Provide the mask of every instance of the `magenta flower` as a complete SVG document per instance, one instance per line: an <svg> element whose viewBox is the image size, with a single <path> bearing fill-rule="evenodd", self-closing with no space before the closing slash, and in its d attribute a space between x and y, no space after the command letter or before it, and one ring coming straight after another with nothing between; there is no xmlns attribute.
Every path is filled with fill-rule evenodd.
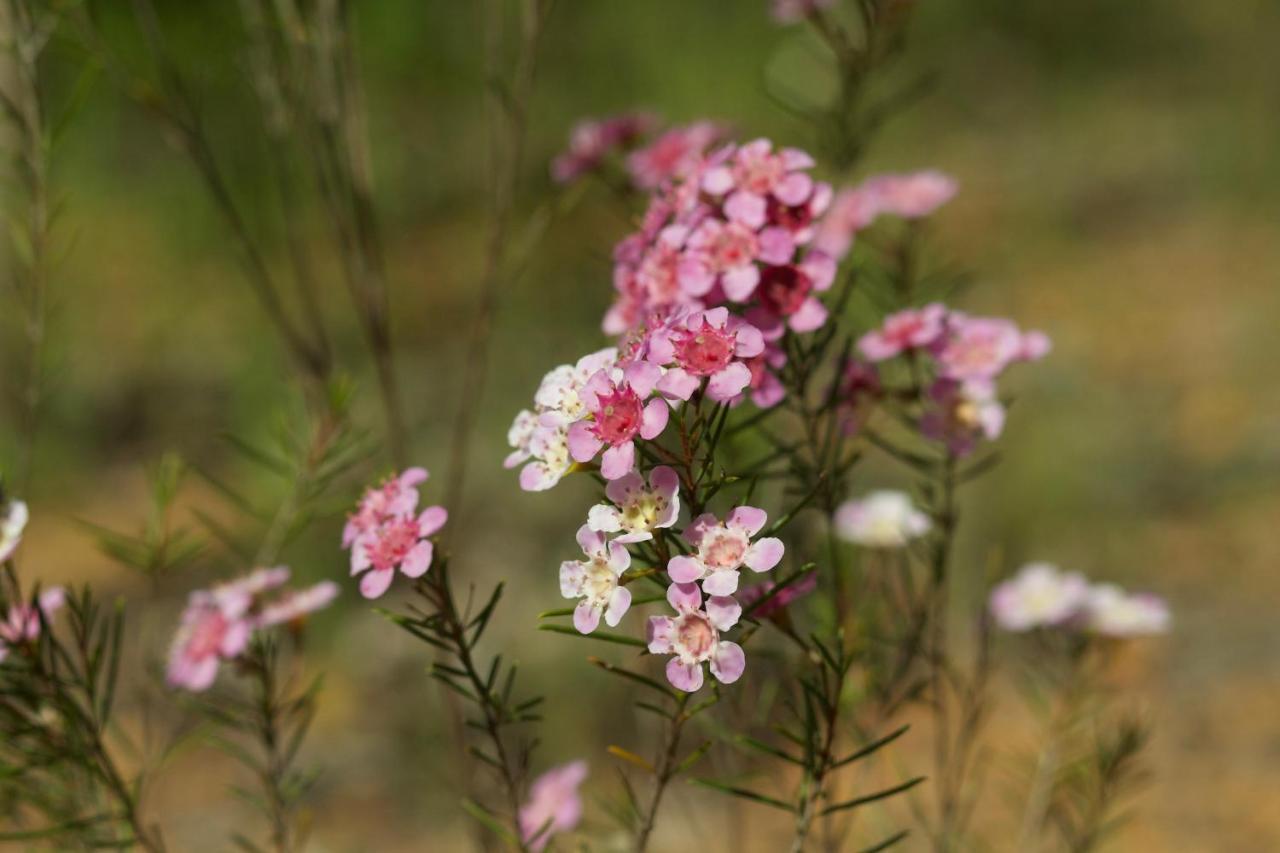
<svg viewBox="0 0 1280 853"><path fill-rule="evenodd" d="M34 604L19 603L11 606L5 619L0 622L0 663L6 658L11 647L34 642L40 635L42 619L46 624L65 603L65 590L60 587L51 587L41 592Z"/></svg>
<svg viewBox="0 0 1280 853"><path fill-rule="evenodd" d="M763 328L785 320L794 332L803 333L813 331L824 325L828 316L827 308L812 294L828 290L834 280L836 269L834 260L822 252L812 251L798 264L763 267L756 293L761 311L752 313L752 319L760 322L761 315L767 319L760 323Z"/></svg>
<svg viewBox="0 0 1280 853"><path fill-rule="evenodd" d="M560 584L563 597L581 599L574 612L574 624L580 633L589 634L595 630L602 614L610 627L615 627L631 605L631 593L618 581L630 565L630 555L623 544L617 540L609 541L603 532L592 530L588 524L578 530L577 540L587 559L580 561L566 561L561 564Z"/></svg>
<svg viewBox="0 0 1280 853"><path fill-rule="evenodd" d="M600 503L591 508L588 515L588 528L601 533L624 533L613 540L623 544L651 540L655 529L670 528L676 521L680 510L678 474L671 467L657 466L650 472L647 486L644 478L636 470L606 484L606 496L611 503Z"/></svg>
<svg viewBox="0 0 1280 853"><path fill-rule="evenodd" d="M931 303L922 308L902 310L886 317L880 329L869 332L858 341L858 349L868 361L879 362L896 356L908 350L926 348L935 343L944 334L947 309L939 303Z"/></svg>
<svg viewBox="0 0 1280 853"><path fill-rule="evenodd" d="M0 564L9 559L16 550L21 541L29 516L27 505L23 501L14 500L7 503L0 503Z"/></svg>
<svg viewBox="0 0 1280 853"><path fill-rule="evenodd" d="M995 384L986 380L972 380L964 382L948 379L939 379L933 383L928 392L929 404L921 418L921 431L928 438L946 443L952 455L963 456L972 452L980 440L994 440L1001 434L1005 421L1005 409L996 396Z"/></svg>
<svg viewBox="0 0 1280 853"><path fill-rule="evenodd" d="M765 510L747 506L734 508L723 524L711 513L700 515L684 530L683 537L698 550L693 554L671 557L667 567L668 574L675 583L685 584L701 581L705 591L714 596L729 596L738 589L740 567L745 566L758 573L769 571L781 560L785 550L782 541L771 536L751 542L767 521Z"/></svg>
<svg viewBox="0 0 1280 853"><path fill-rule="evenodd" d="M807 596L817 589L818 580L816 571L809 574L785 587L751 612L753 618L765 619L780 613L796 601ZM750 609L751 605L773 591L777 585L772 581L766 580L760 583L740 591L738 597L744 609Z"/></svg>
<svg viewBox="0 0 1280 853"><path fill-rule="evenodd" d="M380 597L389 587L397 569L410 578L421 577L431 566L435 547L429 538L439 531L447 521L447 512L442 506L431 506L417 514L419 496L416 486L429 477L425 469L411 468L376 488L368 490L344 530L343 544L350 549L350 575L361 575L360 589L363 596L370 599Z"/></svg>
<svg viewBox="0 0 1280 853"><path fill-rule="evenodd" d="M785 365L787 360L785 352L777 344L770 340L766 340L765 347L761 354L745 361L751 372L751 381L749 385L750 397L754 405L764 409L778 404L786 396L786 389L776 373Z"/></svg>
<svg viewBox="0 0 1280 853"><path fill-rule="evenodd" d="M643 190L653 190L670 181L688 177L697 167L705 150L722 136L722 130L712 122L702 121L685 126L673 128L665 132L646 147L632 152L627 159L627 168L636 187Z"/></svg>
<svg viewBox="0 0 1280 853"><path fill-rule="evenodd" d="M727 402L739 396L751 383L751 370L743 360L760 355L764 349L764 340L759 330L739 317L730 315L726 308L720 307L705 311L696 310L679 317L666 327L655 331L648 339L647 357L650 362L668 368L656 385L658 391L675 399L688 400L706 378L707 397L716 402Z"/></svg>
<svg viewBox="0 0 1280 853"><path fill-rule="evenodd" d="M585 761L576 761L549 770L532 783L528 799L519 812L519 822L522 842L534 853L540 853L554 834L572 831L580 822L583 809L579 789L589 772Z"/></svg>
<svg viewBox="0 0 1280 853"><path fill-rule="evenodd" d="M633 362L612 371L597 371L583 388L581 394L588 416L572 424L568 431L568 446L573 459L581 464L590 461L605 447L601 462L601 473L607 481L617 479L635 469L635 437L650 440L658 436L666 426L669 416L669 405L659 397L649 398L661 374L660 368L647 362Z"/></svg>
<svg viewBox="0 0 1280 853"><path fill-rule="evenodd" d="M552 178L558 183L568 183L600 167L606 158L615 151L624 150L655 128L657 121L653 116L641 113L624 113L619 115L598 120L588 119L579 122L572 130L568 149L553 160L551 167Z"/></svg>
<svg viewBox="0 0 1280 853"><path fill-rule="evenodd" d="M738 680L745 668L745 655L738 644L720 639L720 634L737 624L743 609L732 597L711 595L703 608L702 594L695 583L674 583L668 587L667 599L678 615L650 617L647 624L647 640L649 653L673 655L666 667L667 680L676 688L691 693L700 689L704 680L702 663L708 663L712 673L721 683L730 684Z"/></svg>

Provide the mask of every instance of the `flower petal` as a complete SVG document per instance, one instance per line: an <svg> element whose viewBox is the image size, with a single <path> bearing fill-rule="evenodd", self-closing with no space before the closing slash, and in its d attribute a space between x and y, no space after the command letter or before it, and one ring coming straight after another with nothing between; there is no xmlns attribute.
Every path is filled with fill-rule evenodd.
<svg viewBox="0 0 1280 853"><path fill-rule="evenodd" d="M680 555L671 558L668 563L667 570L669 576L675 583L691 583L701 578L704 572L703 564L695 557L684 555Z"/></svg>
<svg viewBox="0 0 1280 853"><path fill-rule="evenodd" d="M673 657L668 662L666 669L666 674L669 682L675 687L685 692L692 693L697 691L703 686L704 678L701 664L683 664L678 657Z"/></svg>
<svg viewBox="0 0 1280 853"><path fill-rule="evenodd" d="M381 597L388 589L394 576L394 571L390 569L371 569L362 576L359 583L361 594L368 599L375 599Z"/></svg>
<svg viewBox="0 0 1280 853"><path fill-rule="evenodd" d="M771 570L780 562L785 550L783 543L778 538L768 537L757 541L748 549L743 562L755 572L763 572Z"/></svg>
<svg viewBox="0 0 1280 853"><path fill-rule="evenodd" d="M738 644L731 642L720 642L710 662L710 666L712 673L721 683L730 684L738 680L745 670L745 655L742 649Z"/></svg>
<svg viewBox="0 0 1280 853"><path fill-rule="evenodd" d="M421 541L410 550L401 564L400 569L402 573L411 578L418 578L427 572L432 563L434 547L431 541Z"/></svg>
<svg viewBox="0 0 1280 853"><path fill-rule="evenodd" d="M632 597L630 591L624 587L617 587L610 598L609 604L605 614L605 621L611 627L616 627L631 605Z"/></svg>
<svg viewBox="0 0 1280 853"><path fill-rule="evenodd" d="M573 619L575 628L582 634L590 634L597 628L600 620L600 610L585 598L576 606Z"/></svg>
<svg viewBox="0 0 1280 853"><path fill-rule="evenodd" d="M727 526L743 530L749 536L755 536L763 527L767 521L767 514L764 510L749 506L739 506L732 510L726 520Z"/></svg>

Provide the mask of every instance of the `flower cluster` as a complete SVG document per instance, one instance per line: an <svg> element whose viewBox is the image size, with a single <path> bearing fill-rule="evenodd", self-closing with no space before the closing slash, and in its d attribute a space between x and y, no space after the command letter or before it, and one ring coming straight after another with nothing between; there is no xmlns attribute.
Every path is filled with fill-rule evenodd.
<svg viewBox="0 0 1280 853"><path fill-rule="evenodd" d="M0 663L8 656L10 648L33 642L39 637L42 623L47 623L54 613L64 605L66 592L60 587L51 587L41 592L34 604L17 603L11 606L5 619L0 622Z"/></svg>
<svg viewBox="0 0 1280 853"><path fill-rule="evenodd" d="M0 563L9 559L16 550L21 541L29 516L28 509L24 501L14 500L5 503L0 496Z"/></svg>
<svg viewBox="0 0 1280 853"><path fill-rule="evenodd" d="M1001 318L977 317L933 303L921 307L902 310L887 317L879 328L866 333L858 342L859 353L866 362L877 363L903 356L930 367L930 383L925 390L927 405L919 425L925 437L944 443L952 454L959 456L970 454L980 440L993 440L1002 433L1006 412L997 395L996 382L1005 369L1016 363L1041 359L1050 349L1049 339L1041 332L1023 332L1014 322Z"/></svg>
<svg viewBox="0 0 1280 853"><path fill-rule="evenodd" d="M1167 632L1171 617L1166 602L1157 596L1146 593L1128 593L1112 583L1092 584L1080 573L1063 573L1050 564L1032 563L1024 567L1012 578L997 585L990 594L989 609L994 620L1003 629L1014 632L1054 628L1118 638L1157 634Z"/></svg>
<svg viewBox="0 0 1280 853"><path fill-rule="evenodd" d="M350 574L361 575L360 592L367 598L378 598L388 590L397 569L410 579L420 577L430 569L434 554L434 545L430 538L442 528L448 519L444 507L432 506L418 512L418 486L429 478L424 468L411 468L367 491L345 525L342 540L343 547L350 550Z"/></svg>
<svg viewBox="0 0 1280 853"><path fill-rule="evenodd" d="M172 686L201 692L213 684L220 664L238 657L245 651L256 631L297 620L309 613L327 606L338 594L337 584L326 581L302 590L279 590L291 577L287 567L257 569L243 578L204 590L192 591L171 647L167 671L167 682Z"/></svg>

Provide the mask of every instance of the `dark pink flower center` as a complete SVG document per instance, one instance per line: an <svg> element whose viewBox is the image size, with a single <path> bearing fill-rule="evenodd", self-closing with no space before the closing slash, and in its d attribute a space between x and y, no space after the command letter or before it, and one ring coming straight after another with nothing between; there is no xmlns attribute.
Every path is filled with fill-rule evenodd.
<svg viewBox="0 0 1280 853"><path fill-rule="evenodd" d="M708 657L716 639L717 632L705 615L699 612L684 614L677 619L675 644L678 651L696 660L702 660Z"/></svg>
<svg viewBox="0 0 1280 853"><path fill-rule="evenodd" d="M808 297L812 289L812 280L796 266L767 266L762 272L759 287L757 292L763 306L778 316L789 316L797 312Z"/></svg>
<svg viewBox="0 0 1280 853"><path fill-rule="evenodd" d="M785 169L780 158L769 154L761 155L752 155L742 156L736 165L735 176L740 187L757 195L763 195L769 193L785 174Z"/></svg>
<svg viewBox="0 0 1280 853"><path fill-rule="evenodd" d="M202 616L194 626L186 650L187 656L194 659L201 659L217 655L221 647L229 625L227 620L222 613L216 610L210 610Z"/></svg>
<svg viewBox="0 0 1280 853"><path fill-rule="evenodd" d="M775 197L770 196L767 201L767 216L769 222L793 232L798 231L809 226L813 220L812 209L808 203L792 206L777 201Z"/></svg>
<svg viewBox="0 0 1280 853"><path fill-rule="evenodd" d="M419 526L416 519L391 520L379 531L373 543L368 549L368 555L373 568L379 570L391 569L400 564L420 539Z"/></svg>
<svg viewBox="0 0 1280 853"><path fill-rule="evenodd" d="M734 269L745 265L754 260L758 250L757 238L749 229L736 223L731 223L719 229L711 239L708 250L714 266L720 270Z"/></svg>
<svg viewBox="0 0 1280 853"><path fill-rule="evenodd" d="M703 376L714 374L729 364L733 357L736 341L736 334L728 332L724 329L711 326L707 320L703 319L701 330L682 330L672 336L677 358L682 366L692 374Z"/></svg>
<svg viewBox="0 0 1280 853"><path fill-rule="evenodd" d="M642 418L642 404L637 394L629 388L616 388L612 393L598 395L598 407L595 412L594 433L603 442L616 446L631 440L639 431Z"/></svg>
<svg viewBox="0 0 1280 853"><path fill-rule="evenodd" d="M721 569L734 569L741 565L748 547L748 542L745 536L736 531L720 528L707 533L700 550L704 562L712 568Z"/></svg>

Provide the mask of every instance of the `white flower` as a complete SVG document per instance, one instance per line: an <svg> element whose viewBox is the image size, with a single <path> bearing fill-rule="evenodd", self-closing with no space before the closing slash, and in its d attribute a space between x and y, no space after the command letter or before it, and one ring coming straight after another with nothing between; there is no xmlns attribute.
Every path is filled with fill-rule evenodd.
<svg viewBox="0 0 1280 853"><path fill-rule="evenodd" d="M5 505L0 507L3 512L0 516L0 562L7 560L17 548L20 542L29 517L27 505L23 501L14 500Z"/></svg>
<svg viewBox="0 0 1280 853"><path fill-rule="evenodd" d="M1085 606L1089 596L1088 581L1079 573L1062 573L1054 566L1044 563L1032 563L1023 567L1015 577L996 586L991 593L989 604L990 611L997 624L1005 630L1019 632L1041 627L1060 626L1080 613Z"/></svg>
<svg viewBox="0 0 1280 853"><path fill-rule="evenodd" d="M1089 589L1086 605L1086 627L1092 632L1113 637L1127 637L1160 634L1168 631L1171 618L1167 604L1161 597L1145 593L1127 593L1115 584L1097 584Z"/></svg>
<svg viewBox="0 0 1280 853"><path fill-rule="evenodd" d="M926 533L932 527L929 517L915 507L907 494L897 491L883 490L872 492L862 499L848 501L837 508L834 517L836 532L841 538L867 547L884 548L902 547L910 540Z"/></svg>

